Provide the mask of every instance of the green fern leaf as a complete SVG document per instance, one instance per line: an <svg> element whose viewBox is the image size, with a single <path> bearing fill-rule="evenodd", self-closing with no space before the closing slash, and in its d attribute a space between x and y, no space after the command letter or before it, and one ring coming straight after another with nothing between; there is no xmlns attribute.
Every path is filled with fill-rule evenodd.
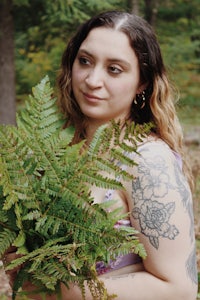
<svg viewBox="0 0 200 300"><path fill-rule="evenodd" d="M0 257L4 254L7 249L11 246L14 241L16 237L16 233L13 231L7 228L6 227L2 229L0 226L1 230L0 228Z"/></svg>
<svg viewBox="0 0 200 300"><path fill-rule="evenodd" d="M59 286L62 281L66 286L72 282L76 282L84 293L83 283L86 278L94 298L111 299L98 277L94 268L96 261L108 261L118 255L133 251L144 257L145 252L137 237L137 232L132 228L123 227L119 230L114 229L114 224L120 219L126 217L119 208L108 214L107 209L112 207L113 202L99 204L95 204L90 191L91 184L106 189L123 189L122 180L133 180L132 175L127 172L125 166L134 166L134 156L137 152L137 141L141 139L145 133L141 127L133 126L127 126L123 137L119 124L114 123L110 125L99 127L88 149L84 147L85 140L75 145L71 145L74 135L74 128L62 129L65 122L57 107L56 101L47 76L33 89L33 94L26 103L25 109L17 114L17 127L11 126L0 126L0 252L1 256L11 245L15 245L23 256L14 260L7 267L7 271L19 266L22 266L14 284L13 300L18 294L24 280L29 280L36 285L37 289L46 293L59 292Z"/></svg>

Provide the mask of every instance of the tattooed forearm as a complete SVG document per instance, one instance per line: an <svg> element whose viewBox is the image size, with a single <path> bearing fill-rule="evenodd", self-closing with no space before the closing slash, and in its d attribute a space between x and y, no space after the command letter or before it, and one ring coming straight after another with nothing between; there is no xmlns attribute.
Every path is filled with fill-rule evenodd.
<svg viewBox="0 0 200 300"><path fill-rule="evenodd" d="M194 247L188 258L186 262L186 268L187 274L192 281L192 282L196 284L198 283L197 274L198 274L197 270L196 253L196 247Z"/></svg>

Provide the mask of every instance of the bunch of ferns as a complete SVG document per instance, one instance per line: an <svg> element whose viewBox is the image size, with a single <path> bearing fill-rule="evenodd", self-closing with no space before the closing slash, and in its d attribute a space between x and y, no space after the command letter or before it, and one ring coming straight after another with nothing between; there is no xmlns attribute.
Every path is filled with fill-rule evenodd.
<svg viewBox="0 0 200 300"><path fill-rule="evenodd" d="M102 283L98 278L95 267L97 261L108 261L118 254L126 254L132 251L144 257L146 252L137 237L137 233L133 228L123 227L119 230L114 229L115 222L124 217L118 208L108 213L109 202L95 205L89 187L93 185L107 189L122 189L123 185L118 178L125 180L133 180L132 176L121 167L122 163L131 166L134 162L127 153L136 152L136 141L143 133L145 129L137 129L134 125L126 130L122 139L119 124L113 124L109 126L103 126L98 129L90 145L87 149L83 147L84 141L77 144L71 145L74 134L74 128L63 129L64 120L58 109L48 77L45 77L33 90L32 94L26 104L24 109L17 114L17 126L5 125L0 125L0 258L11 245L17 247L17 253L23 255L6 266L7 270L20 266L13 288L13 300L18 295L24 282L29 281L35 285L37 293L49 294L54 293L59 295L61 282L67 286L71 283L77 284L82 290L83 300L85 296L84 283L86 279L94 299L113 299L107 293ZM108 177L105 173L114 175ZM111 144L117 146L113 148Z"/></svg>

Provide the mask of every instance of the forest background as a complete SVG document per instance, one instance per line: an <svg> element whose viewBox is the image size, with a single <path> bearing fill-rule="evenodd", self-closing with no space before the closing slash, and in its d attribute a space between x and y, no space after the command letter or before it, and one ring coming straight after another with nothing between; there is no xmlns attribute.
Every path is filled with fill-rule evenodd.
<svg viewBox="0 0 200 300"><path fill-rule="evenodd" d="M96 13L109 9L118 9L136 13L144 17L154 28L161 46L165 63L171 78L180 93L180 99L177 105L177 109L184 131L185 146L190 158L195 179L194 206L197 247L198 264L200 272L200 210L199 206L200 200L200 102L199 95L200 73L200 9L199 0L120 0L48 0L0 0L0 124L15 124L16 116L16 111L22 108L25 100L33 87L48 73L53 87L57 73L59 69L61 57L69 38L82 22ZM5 282L0 278L0 295L5 292L1 282Z"/></svg>

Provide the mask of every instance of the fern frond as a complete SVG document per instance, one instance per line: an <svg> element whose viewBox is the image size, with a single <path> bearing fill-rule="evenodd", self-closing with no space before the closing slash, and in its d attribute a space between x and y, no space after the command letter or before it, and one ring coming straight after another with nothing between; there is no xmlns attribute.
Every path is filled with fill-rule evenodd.
<svg viewBox="0 0 200 300"><path fill-rule="evenodd" d="M120 174L121 178L123 178L125 180L130 180L134 179L132 175L128 173L124 170L123 170L119 164L115 164L112 162L103 160L103 159L99 157L99 158L96 159L95 163L97 167L97 169L104 171L109 174L114 174L112 173ZM133 164L132 161L131 164Z"/></svg>
<svg viewBox="0 0 200 300"><path fill-rule="evenodd" d="M96 156L96 154L100 152L98 151L104 147L102 152L102 149L101 152L106 153L106 151L110 146L110 144L109 143L112 131L108 129L108 126L106 125L102 125L104 126L99 127L96 132L92 141L89 146L88 153L88 155L91 157ZM106 129L108 130L105 130Z"/></svg>
<svg viewBox="0 0 200 300"><path fill-rule="evenodd" d="M85 140L75 145L71 145L74 135L74 128L63 129L64 120L57 107L56 101L47 76L33 90L33 94L26 103L25 109L17 114L17 127L11 126L0 126L0 232L0 256L12 245L18 246L17 253L24 255L14 260L5 268L9 270L21 266L14 285L13 300L15 298L24 280L29 280L37 286L36 292L40 290L46 293L59 292L58 287L62 281L66 286L72 282L76 282L82 290L84 297L84 281L88 279L88 284L94 299L111 299L98 277L94 268L96 261L108 261L120 254L125 254L134 251L143 257L145 252L137 237L137 233L133 228L121 227L120 231L114 228L115 222L125 217L120 208L108 213L109 208L112 208L113 202L99 204L95 204L91 192L91 184L106 189L123 189L122 180L133 180L133 176L126 171L126 166L135 166L134 157L137 152L137 141L144 137L142 128L133 127L122 131L119 123L103 126L98 129L88 149L84 147Z"/></svg>
<svg viewBox="0 0 200 300"><path fill-rule="evenodd" d="M113 159L116 161L120 161L123 165L134 165L134 163L132 159L125 155L124 154L120 149L118 149L112 148L110 151Z"/></svg>
<svg viewBox="0 0 200 300"><path fill-rule="evenodd" d="M16 237L16 233L13 231L7 228L2 228L4 229L0 231L0 257L4 254L7 249L11 246L14 241Z"/></svg>
<svg viewBox="0 0 200 300"><path fill-rule="evenodd" d="M82 173L80 176L80 179L85 182L87 182L92 185L97 185L95 186L101 187L105 189L111 188L112 189L122 189L123 187L121 182L117 181L115 180L117 179L106 178L106 180L105 181L105 177L95 173L91 174L86 173Z"/></svg>

